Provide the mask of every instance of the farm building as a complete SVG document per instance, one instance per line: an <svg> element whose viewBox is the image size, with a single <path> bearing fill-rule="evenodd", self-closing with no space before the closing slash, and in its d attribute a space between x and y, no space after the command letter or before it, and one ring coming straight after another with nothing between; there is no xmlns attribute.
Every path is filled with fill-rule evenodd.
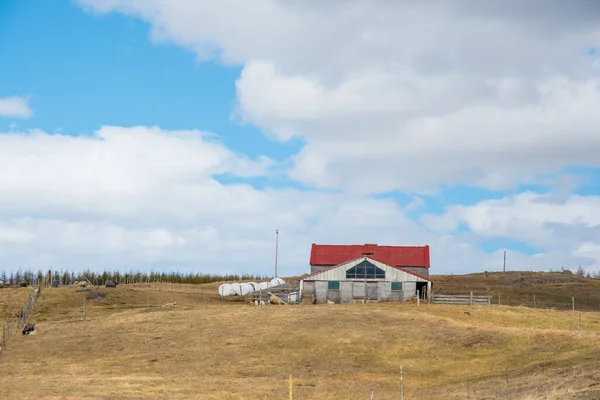
<svg viewBox="0 0 600 400"><path fill-rule="evenodd" d="M429 246L414 247L363 245L342 246L313 244L310 259L311 273L302 280L300 286L302 295L311 296L314 302L352 303L356 301L403 301L411 299L419 293L425 299L431 291L432 282L429 278Z"/></svg>

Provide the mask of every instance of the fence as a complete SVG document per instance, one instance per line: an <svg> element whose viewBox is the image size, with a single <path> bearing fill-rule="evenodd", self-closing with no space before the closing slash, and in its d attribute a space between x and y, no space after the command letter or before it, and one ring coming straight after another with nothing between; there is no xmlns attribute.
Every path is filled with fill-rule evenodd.
<svg viewBox="0 0 600 400"><path fill-rule="evenodd" d="M491 296L474 296L471 291L470 295L440 295L432 294L432 302L435 304L465 305L471 305L475 304L480 305L491 305Z"/></svg>
<svg viewBox="0 0 600 400"><path fill-rule="evenodd" d="M24 327L31 312L35 311L35 305L40 297L42 291L42 287L40 284L33 292L29 294L27 303L19 308L17 315L13 313L9 316L7 315L5 322L3 323L2 338L0 350L0 354L6 347L7 341L14 332L15 328L15 323L18 330Z"/></svg>
<svg viewBox="0 0 600 400"><path fill-rule="evenodd" d="M286 283L262 290L255 291L251 294L252 302L259 302L260 305L262 302L269 303L271 295L277 296L284 302L288 304L297 304L301 301L299 289L299 284L297 283L289 284L291 283Z"/></svg>

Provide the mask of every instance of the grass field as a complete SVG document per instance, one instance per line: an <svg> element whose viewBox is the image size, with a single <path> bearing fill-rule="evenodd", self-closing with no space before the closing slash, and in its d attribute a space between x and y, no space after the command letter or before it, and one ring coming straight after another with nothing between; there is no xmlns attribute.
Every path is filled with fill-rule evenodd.
<svg viewBox="0 0 600 400"><path fill-rule="evenodd" d="M600 279L592 279L566 272L533 272L513 271L511 272L499 272L477 273L465 275L433 275L435 293L444 294L467 294L472 290L475 294L492 296L494 304L498 303L499 297L502 304L507 305L516 305L533 306L534 294L536 298L536 306L542 308L571 309L573 296L576 300L576 306L578 310L600 311Z"/></svg>
<svg viewBox="0 0 600 400"><path fill-rule="evenodd" d="M600 399L600 312L581 312L582 335L576 333L577 315L567 311L533 309L524 307L417 305L412 303L390 304L266 306L257 307L235 299L220 300L216 295L216 285L125 285L115 289L95 288L91 290L107 293L103 299L87 301L87 320L83 322L83 299L91 292L75 292L75 287L49 288L43 292L32 319L39 333L31 336L13 335L0 356L0 398L21 399L35 398L50 399L288 399L288 377L293 373L294 399L369 399L372 390L376 399L399 399L399 365L404 365L405 399L467 399L467 380L472 399ZM28 292L23 289L0 290L1 300L21 296L26 301ZM178 306L171 308L159 306L175 300ZM506 383L506 367L510 384Z"/></svg>

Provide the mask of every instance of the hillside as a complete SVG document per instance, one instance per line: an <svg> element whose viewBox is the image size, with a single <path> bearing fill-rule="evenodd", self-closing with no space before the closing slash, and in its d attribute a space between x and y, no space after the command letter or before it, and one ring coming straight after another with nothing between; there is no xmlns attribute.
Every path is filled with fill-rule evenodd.
<svg viewBox="0 0 600 400"><path fill-rule="evenodd" d="M463 275L431 275L434 282L434 293L443 294L468 294L471 290L476 295L485 295L492 296L493 303L498 304L499 296L501 304L514 306L521 305L532 307L535 295L536 308L553 308L563 310L572 310L572 297L575 297L576 310L600 310L600 280L582 277L568 272L531 272L513 271L511 272L492 272Z"/></svg>
<svg viewBox="0 0 600 400"><path fill-rule="evenodd" d="M103 298L87 301L87 321L82 320L83 298L94 292L77 292L71 287L49 288L44 291L32 319L37 325L37 336L13 335L0 357L0 383L4 397L14 399L38 398L45 399L283 399L288 397L288 376L294 374L294 399L367 399L374 390L376 399L398 399L398 365L403 364L406 399L461 399L467 397L467 381L473 399L592 399L600 396L600 312L581 313L582 335L576 333L576 315L570 312L519 307L477 306L472 307L410 304L312 305L256 307L235 299L221 300L216 295L216 285L127 285L114 289L96 288L92 291L107 293ZM177 307L160 307L166 302L177 302ZM506 383L506 367L510 384Z"/></svg>

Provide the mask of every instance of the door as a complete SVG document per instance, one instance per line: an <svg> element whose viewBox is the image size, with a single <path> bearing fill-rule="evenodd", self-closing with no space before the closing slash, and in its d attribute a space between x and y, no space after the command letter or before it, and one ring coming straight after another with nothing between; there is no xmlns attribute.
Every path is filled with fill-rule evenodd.
<svg viewBox="0 0 600 400"><path fill-rule="evenodd" d="M352 303L353 295L353 282L347 281L341 281L340 284L340 301L343 305L344 304Z"/></svg>
<svg viewBox="0 0 600 400"><path fill-rule="evenodd" d="M366 298L366 286L364 281L357 281L353 282L353 298L359 299L363 299Z"/></svg>
<svg viewBox="0 0 600 400"><path fill-rule="evenodd" d="M316 281L315 284L315 297L317 302L326 302L327 298L327 281Z"/></svg>
<svg viewBox="0 0 600 400"><path fill-rule="evenodd" d="M367 282L367 299L372 300L377 300L378 298L378 283L376 282Z"/></svg>

